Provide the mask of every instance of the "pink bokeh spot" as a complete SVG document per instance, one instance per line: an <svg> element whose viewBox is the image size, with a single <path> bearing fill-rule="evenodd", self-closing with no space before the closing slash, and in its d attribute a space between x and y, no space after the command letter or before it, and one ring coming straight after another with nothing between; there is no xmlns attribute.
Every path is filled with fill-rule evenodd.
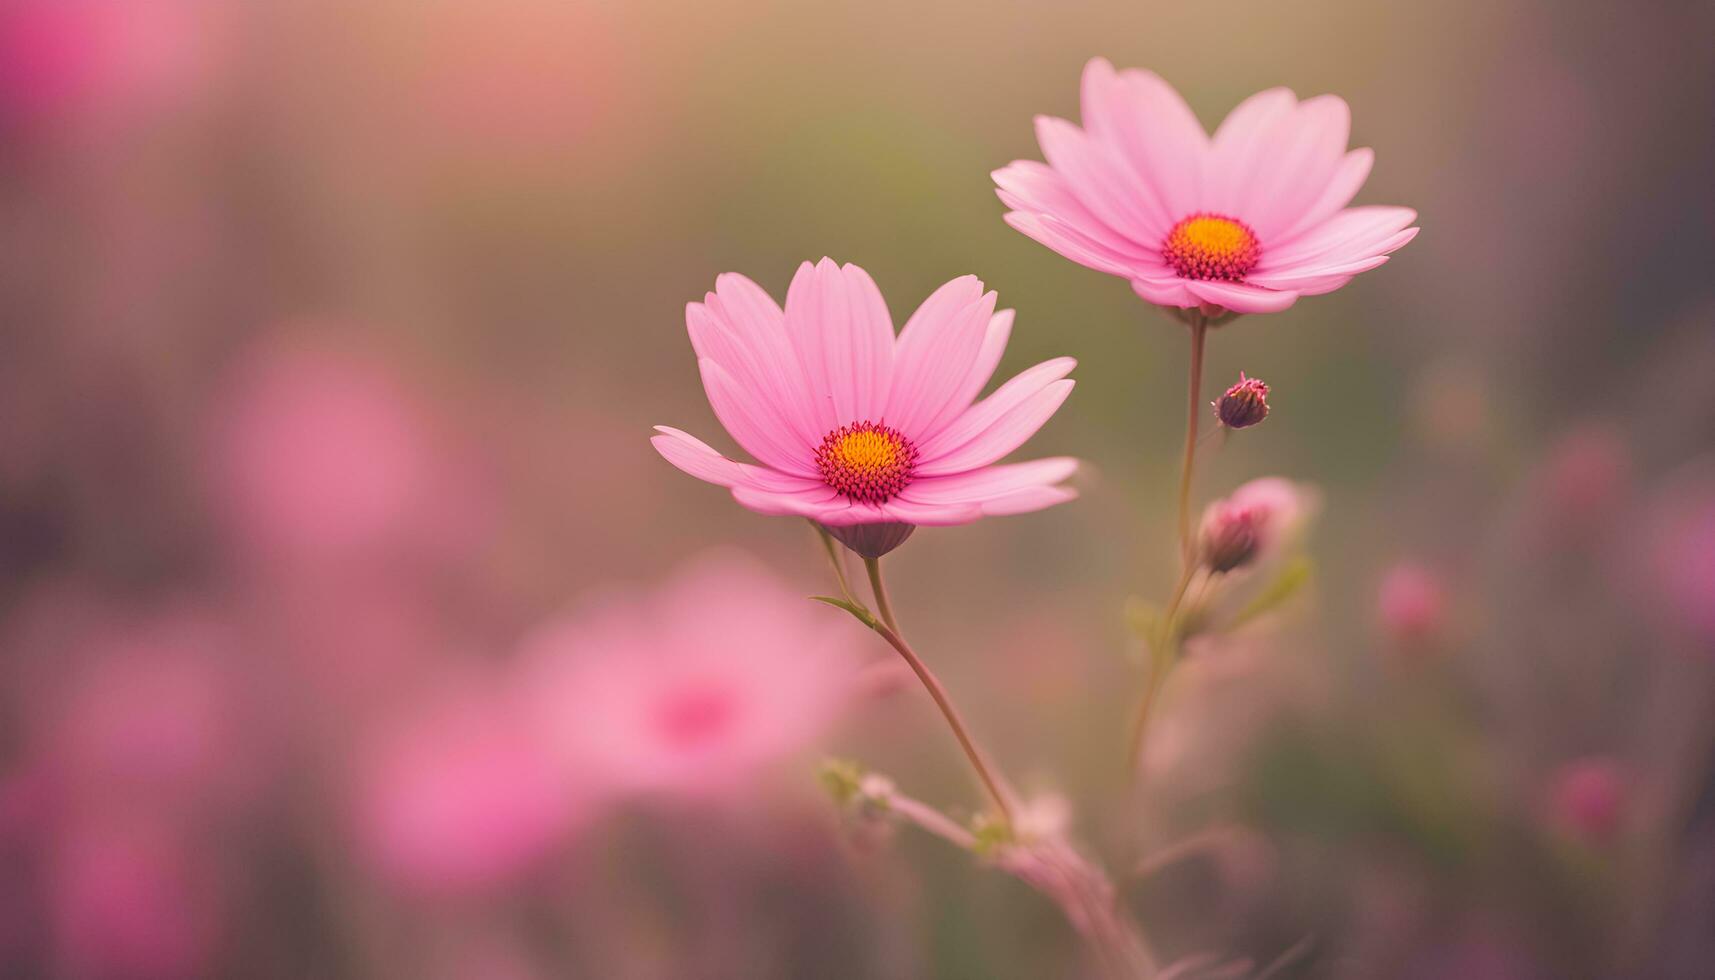
<svg viewBox="0 0 1715 980"><path fill-rule="evenodd" d="M377 736L360 771L357 803L358 839L368 864L392 884L411 893L432 896L480 892L509 883L536 866L575 825L578 808L577 788L566 780L504 702L473 698L428 707Z"/></svg>

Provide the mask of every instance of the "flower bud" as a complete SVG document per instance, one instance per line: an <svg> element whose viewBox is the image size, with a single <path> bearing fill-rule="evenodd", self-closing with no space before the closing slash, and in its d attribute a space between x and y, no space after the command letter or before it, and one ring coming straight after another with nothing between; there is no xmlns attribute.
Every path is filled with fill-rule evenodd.
<svg viewBox="0 0 1715 980"><path fill-rule="evenodd" d="M904 543L915 529L915 525L896 522L847 525L822 525L828 533L858 555L871 559L879 558Z"/></svg>
<svg viewBox="0 0 1715 980"><path fill-rule="evenodd" d="M1201 532L1200 551L1203 561L1212 572L1225 573L1247 564L1255 558L1259 546L1258 515L1252 508L1223 502L1214 506L1205 517Z"/></svg>
<svg viewBox="0 0 1715 980"><path fill-rule="evenodd" d="M1232 386L1218 399L1212 403L1217 417L1222 425L1234 429L1241 429L1261 423L1270 414L1267 399L1269 386L1258 378L1247 378L1241 371L1240 381Z"/></svg>
<svg viewBox="0 0 1715 980"><path fill-rule="evenodd" d="M1402 562L1390 569L1383 577L1377 594L1377 613L1382 626L1390 636L1403 641L1421 640L1437 633L1444 623L1447 603L1444 587L1439 577L1421 566Z"/></svg>

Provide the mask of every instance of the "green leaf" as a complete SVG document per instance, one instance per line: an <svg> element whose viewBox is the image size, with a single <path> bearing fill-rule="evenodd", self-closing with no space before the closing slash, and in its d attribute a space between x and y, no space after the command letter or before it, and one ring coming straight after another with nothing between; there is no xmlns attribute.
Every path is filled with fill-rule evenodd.
<svg viewBox="0 0 1715 980"><path fill-rule="evenodd" d="M818 768L817 775L820 782L837 804L843 807L849 806L858 799L862 791L861 784L864 772L859 763L850 760L834 758L823 759Z"/></svg>
<svg viewBox="0 0 1715 980"><path fill-rule="evenodd" d="M1272 581L1252 598L1232 619L1227 628L1237 628L1283 606L1305 587L1313 579L1314 565L1308 556L1301 555L1294 558L1281 568Z"/></svg>
<svg viewBox="0 0 1715 980"><path fill-rule="evenodd" d="M867 627L873 630L879 629L880 625L879 620L865 607L854 601L838 597L818 595L808 597L814 600L841 609L852 615Z"/></svg>

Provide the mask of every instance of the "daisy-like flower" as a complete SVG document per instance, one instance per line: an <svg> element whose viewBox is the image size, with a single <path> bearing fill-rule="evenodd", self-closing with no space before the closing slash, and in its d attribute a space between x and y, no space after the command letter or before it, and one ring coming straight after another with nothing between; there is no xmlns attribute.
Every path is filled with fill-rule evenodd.
<svg viewBox="0 0 1715 980"><path fill-rule="evenodd" d="M567 770L601 795L668 794L725 797L742 790L772 763L811 744L863 695L857 645L843 625L744 555L717 552L691 562L655 591L610 594L538 629L523 645L517 679L529 719Z"/></svg>
<svg viewBox="0 0 1715 980"><path fill-rule="evenodd" d="M1242 485L1225 498L1210 503L1204 512L1200 534L1200 555L1212 571L1225 573L1261 561L1275 554L1296 536L1316 508L1316 496L1312 490L1279 477L1263 477Z"/></svg>
<svg viewBox="0 0 1715 980"><path fill-rule="evenodd" d="M1025 371L973 405L1001 358L1012 324L1012 310L995 311L996 296L971 275L956 279L935 290L897 334L878 287L863 269L826 260L801 265L789 288L784 310L754 282L738 274L722 275L704 301L687 305L687 323L709 401L725 429L759 464L735 462L683 431L662 425L651 441L666 460L697 478L728 488L740 504L759 513L808 517L869 558L898 545L915 525L958 525L989 516L1038 510L1074 498L1074 490L1057 485L1075 471L1076 460L1060 457L995 466L1050 419L1072 389L1073 358L1052 359Z"/></svg>
<svg viewBox="0 0 1715 980"><path fill-rule="evenodd" d="M1076 262L1129 280L1139 297L1166 308L1201 308L1205 314L1278 312L1302 297L1338 290L1359 273L1376 267L1417 234L1414 209L1382 206L1346 207L1370 173L1374 153L1366 147L1348 151L1349 106L1337 96L1324 95L1300 102L1291 91L1277 87L1249 97L1230 113L1211 138L1177 92L1153 72L1119 71L1099 57L1088 63L1082 78L1082 129L1061 118L1037 117L1037 137L1048 162L1017 161L993 173L1011 226Z"/></svg>

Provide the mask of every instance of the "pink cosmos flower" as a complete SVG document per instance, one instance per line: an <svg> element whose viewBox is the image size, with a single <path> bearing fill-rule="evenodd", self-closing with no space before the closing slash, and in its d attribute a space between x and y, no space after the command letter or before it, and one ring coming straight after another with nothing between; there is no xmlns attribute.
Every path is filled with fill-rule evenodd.
<svg viewBox="0 0 1715 980"><path fill-rule="evenodd" d="M535 866L580 817L576 788L569 785L530 729L515 713L509 700L473 695L434 705L390 726L370 743L357 770L356 837L364 859L392 884L415 894L435 896L474 893L506 884Z"/></svg>
<svg viewBox="0 0 1715 980"><path fill-rule="evenodd" d="M527 712L561 761L583 780L614 793L665 792L713 795L741 786L767 763L796 751L819 735L860 691L852 636L827 610L805 600L745 556L716 553L692 562L652 595L615 595L542 628L526 642L519 666Z"/></svg>
<svg viewBox="0 0 1715 980"><path fill-rule="evenodd" d="M957 525L988 516L1029 512L1074 498L1076 492L1057 485L1075 470L1077 461L1064 457L993 466L1037 431L1070 394L1073 358L1049 360L1018 375L980 402L972 404L999 362L1010 332L1013 311L995 312L995 298L973 275L958 278L935 290L895 336L892 318L875 283L861 268L824 260L801 265L788 290L785 311L749 278L723 274L703 302L687 305L687 322L709 400L725 429L760 465L733 462L681 430L662 426L651 441L666 459L692 476L729 488L739 503L759 513L809 517L836 532L862 525Z"/></svg>
<svg viewBox="0 0 1715 980"><path fill-rule="evenodd" d="M1342 99L1327 94L1301 102L1286 88L1269 89L1244 100L1209 138L1182 98L1156 74L1135 70L1117 72L1105 58L1089 61L1082 79L1083 130L1060 118L1037 117L1037 137L1048 162L1017 161L993 174L1011 226L1076 262L1129 280L1140 297L1159 306L1253 313L1278 312L1301 297L1337 290L1357 274L1376 267L1417 234L1415 210L1401 207L1346 207L1369 174L1374 153L1366 148L1348 151L1349 108Z"/></svg>

